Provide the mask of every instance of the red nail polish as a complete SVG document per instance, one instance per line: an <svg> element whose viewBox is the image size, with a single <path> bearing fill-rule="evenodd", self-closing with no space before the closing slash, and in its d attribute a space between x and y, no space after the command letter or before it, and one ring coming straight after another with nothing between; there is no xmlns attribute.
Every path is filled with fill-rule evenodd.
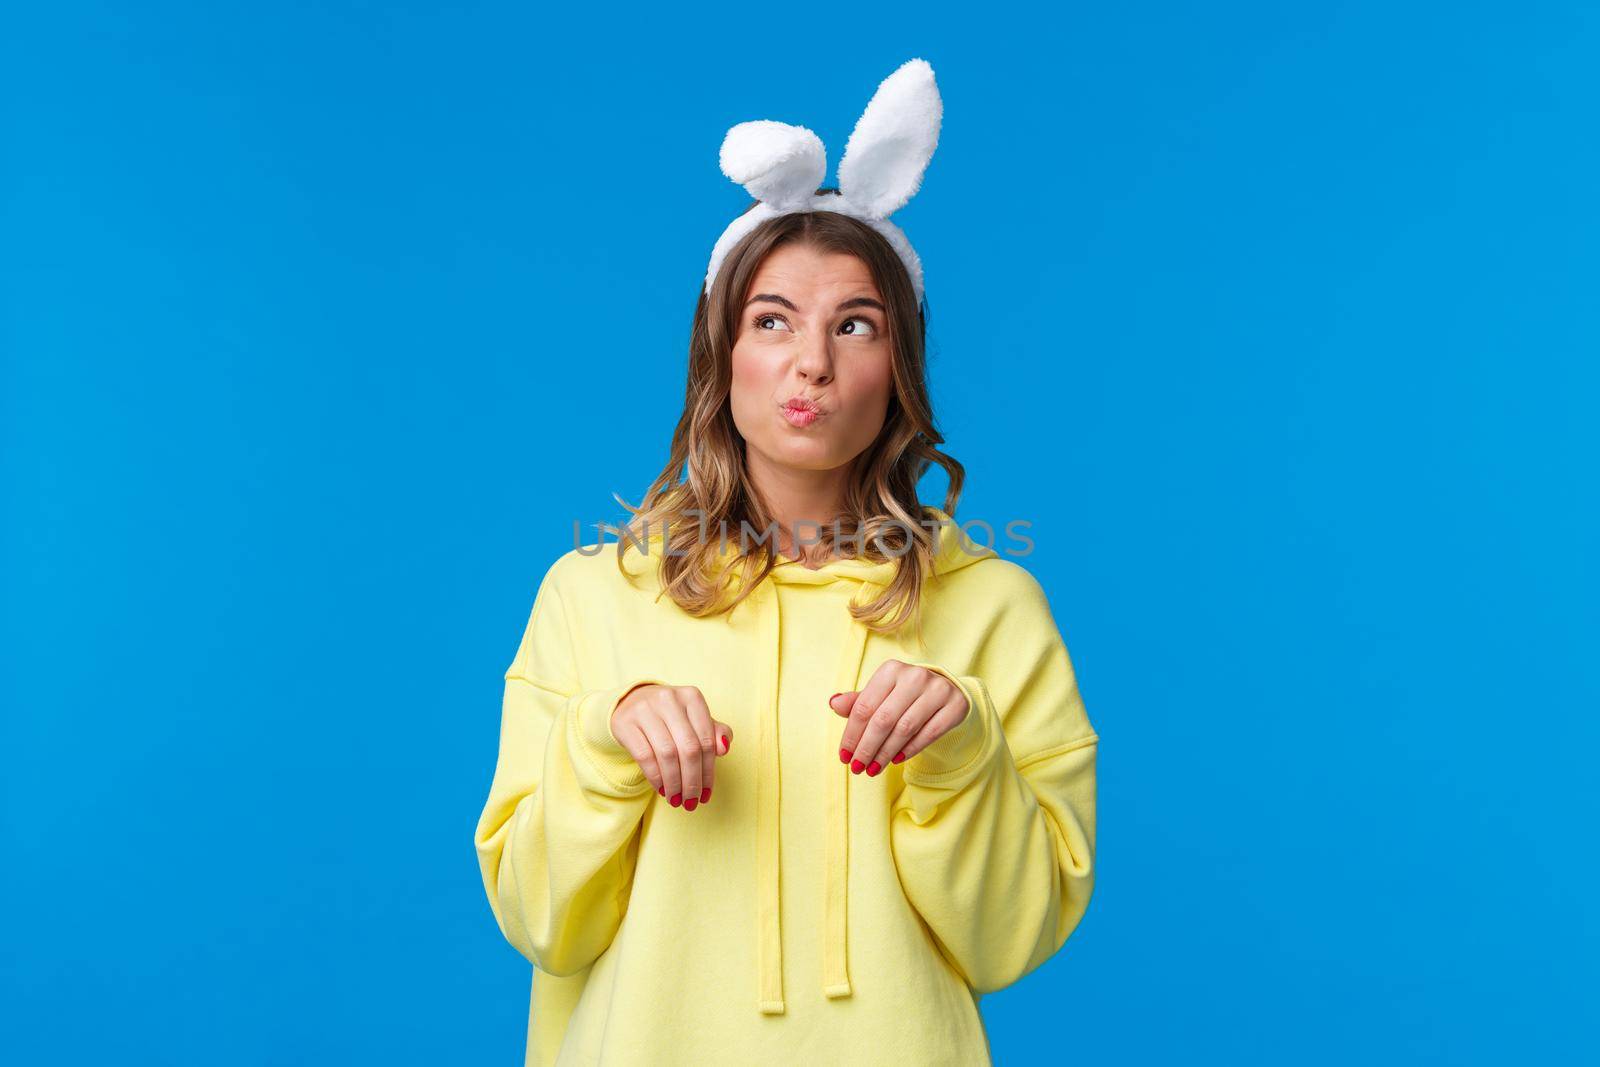
<svg viewBox="0 0 1600 1067"><path fill-rule="evenodd" d="M867 766L866 773L870 776L876 776L882 769L878 761L875 760Z"/></svg>
<svg viewBox="0 0 1600 1067"><path fill-rule="evenodd" d="M865 765L858 760L852 760L851 765L851 769L852 773L858 773L862 771Z"/></svg>
<svg viewBox="0 0 1600 1067"><path fill-rule="evenodd" d="M665 797L664 787L658 787L658 792L661 796Z"/></svg>
<svg viewBox="0 0 1600 1067"><path fill-rule="evenodd" d="M700 799L700 803L706 803L709 799L711 792L711 787L706 787L702 792Z"/></svg>
<svg viewBox="0 0 1600 1067"><path fill-rule="evenodd" d="M695 798L692 797L684 802L684 809L691 812L695 810L698 802Z"/></svg>
<svg viewBox="0 0 1600 1067"><path fill-rule="evenodd" d="M670 802L674 807L681 806L682 800L681 793L677 793L670 798Z"/></svg>
<svg viewBox="0 0 1600 1067"><path fill-rule="evenodd" d="M895 756L892 761L893 763L898 764L902 762L906 757L904 752L902 751Z"/></svg>
<svg viewBox="0 0 1600 1067"><path fill-rule="evenodd" d="M724 734L721 739L723 743L724 750L724 754L731 749L731 741L729 737Z"/></svg>
<svg viewBox="0 0 1600 1067"><path fill-rule="evenodd" d="M847 748L840 748L840 757L842 763L849 763L851 754Z"/></svg>

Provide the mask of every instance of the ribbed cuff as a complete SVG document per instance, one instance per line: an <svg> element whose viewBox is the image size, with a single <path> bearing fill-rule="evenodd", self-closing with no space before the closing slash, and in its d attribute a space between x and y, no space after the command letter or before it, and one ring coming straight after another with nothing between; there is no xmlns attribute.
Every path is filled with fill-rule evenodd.
<svg viewBox="0 0 1600 1067"><path fill-rule="evenodd" d="M649 789L650 784L643 770L628 750L610 731L610 718L622 700L633 688L648 684L672 684L653 678L637 678L609 689L589 691L578 698L570 716L571 735L577 747L587 759L599 781L589 783L591 787L604 786L617 795L633 795Z"/></svg>
<svg viewBox="0 0 1600 1067"><path fill-rule="evenodd" d="M938 738L920 752L905 761L903 768L906 781L925 784L961 784L962 779L975 773L984 758L992 752L996 744L998 727L993 720L993 711L981 680L973 676L956 675L932 663L916 662L910 664L938 673L958 686L969 701L968 713L961 723Z"/></svg>

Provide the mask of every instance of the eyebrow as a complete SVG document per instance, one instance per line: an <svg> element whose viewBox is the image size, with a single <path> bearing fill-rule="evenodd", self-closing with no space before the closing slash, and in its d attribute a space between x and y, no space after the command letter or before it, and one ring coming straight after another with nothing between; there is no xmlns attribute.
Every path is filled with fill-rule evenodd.
<svg viewBox="0 0 1600 1067"><path fill-rule="evenodd" d="M855 297L840 303L835 310L840 311L856 307L869 307L874 308L886 314L886 308L878 300L868 297ZM798 307L792 302L780 295L763 293L753 296L746 303L746 307L754 303L763 301L776 303L792 310L799 311Z"/></svg>

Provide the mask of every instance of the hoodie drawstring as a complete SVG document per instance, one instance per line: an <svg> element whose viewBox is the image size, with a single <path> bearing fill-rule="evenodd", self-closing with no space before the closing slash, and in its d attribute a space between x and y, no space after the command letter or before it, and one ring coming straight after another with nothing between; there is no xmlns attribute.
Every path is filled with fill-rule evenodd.
<svg viewBox="0 0 1600 1067"><path fill-rule="evenodd" d="M781 1014L784 1010L782 981L778 806L780 793L777 733L778 679L780 628L777 590L769 585L760 595L771 604L763 604L764 641L768 654L764 702L766 706L760 730L757 779L757 857L759 938L758 943L758 1008L763 1013Z"/></svg>
<svg viewBox="0 0 1600 1067"><path fill-rule="evenodd" d="M785 1012L782 972L780 832L781 783L779 773L778 715L782 627L777 587L768 581L761 593L767 655L766 699L759 740L757 794L758 1010L769 1015ZM848 965L849 793L853 774L838 765L838 743L829 752L819 754L833 778L827 790L827 830L822 991L829 998L852 996ZM835 673L833 692L853 692L858 684L869 629L851 618ZM881 594L882 586L862 580L856 602L865 603ZM826 707L820 710L840 723L836 739L842 738L845 721Z"/></svg>

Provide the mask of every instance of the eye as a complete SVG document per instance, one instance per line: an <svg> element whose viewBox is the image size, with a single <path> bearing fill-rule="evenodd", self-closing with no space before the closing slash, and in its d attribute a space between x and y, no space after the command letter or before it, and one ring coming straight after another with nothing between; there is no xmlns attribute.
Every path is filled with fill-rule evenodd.
<svg viewBox="0 0 1600 1067"><path fill-rule="evenodd" d="M853 336L871 337L877 333L877 327L871 320L864 317L853 317L840 326L841 331ZM860 324L854 329L847 329L853 324ZM864 331L861 326L865 327Z"/></svg>
<svg viewBox="0 0 1600 1067"><path fill-rule="evenodd" d="M772 313L762 313L755 316L751 324L758 330L764 330L769 329L763 324L770 322L783 323L783 328L788 329L787 325L781 317Z"/></svg>

